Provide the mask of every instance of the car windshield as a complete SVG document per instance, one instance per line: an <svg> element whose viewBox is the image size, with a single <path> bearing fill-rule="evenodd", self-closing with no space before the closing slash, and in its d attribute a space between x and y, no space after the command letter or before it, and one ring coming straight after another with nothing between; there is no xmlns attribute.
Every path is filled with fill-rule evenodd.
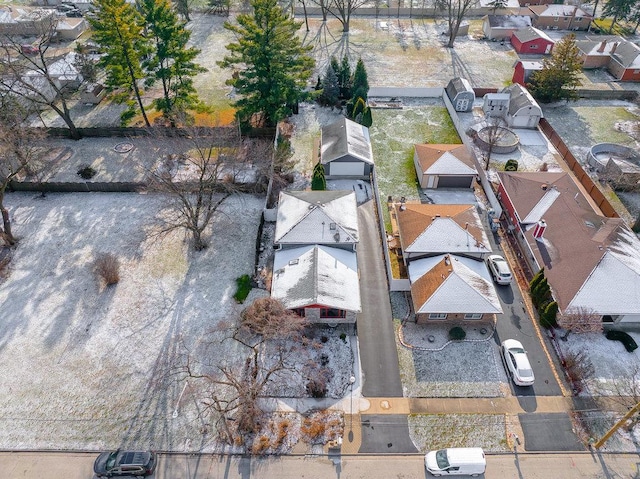
<svg viewBox="0 0 640 479"><path fill-rule="evenodd" d="M444 450L438 450L436 453L436 460L438 468L442 470L448 468L450 465L447 457L447 453L446 449L442 449Z"/></svg>
<svg viewBox="0 0 640 479"><path fill-rule="evenodd" d="M109 456L105 464L106 471L107 470L111 469L115 466L117 454L119 452L115 451L117 452L112 452Z"/></svg>
<svg viewBox="0 0 640 479"><path fill-rule="evenodd" d="M513 347L508 350L515 355L520 354L524 354L525 352L525 350L523 348L519 347Z"/></svg>

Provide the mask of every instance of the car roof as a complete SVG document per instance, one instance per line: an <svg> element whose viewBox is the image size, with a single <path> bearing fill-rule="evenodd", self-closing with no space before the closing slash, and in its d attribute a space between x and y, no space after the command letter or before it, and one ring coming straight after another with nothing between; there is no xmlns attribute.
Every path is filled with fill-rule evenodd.
<svg viewBox="0 0 640 479"><path fill-rule="evenodd" d="M151 453L147 451L120 451L117 463L119 465L142 465L146 464L149 460Z"/></svg>

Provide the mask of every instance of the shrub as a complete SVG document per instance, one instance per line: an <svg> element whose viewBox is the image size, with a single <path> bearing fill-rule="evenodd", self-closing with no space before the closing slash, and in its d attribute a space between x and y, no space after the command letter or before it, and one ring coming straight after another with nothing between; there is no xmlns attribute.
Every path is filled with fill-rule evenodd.
<svg viewBox="0 0 640 479"><path fill-rule="evenodd" d="M97 275L103 279L107 286L117 284L120 278L119 273L119 268L120 266L118 258L114 255L110 253L99 254L96 259L94 265Z"/></svg>
<svg viewBox="0 0 640 479"><path fill-rule="evenodd" d="M532 291L542 279L544 279L544 267L537 272L529 283L530 291Z"/></svg>
<svg viewBox="0 0 640 479"><path fill-rule="evenodd" d="M340 337L340 339L346 343L347 342L346 337L347 336L345 332L341 333L339 337Z"/></svg>
<svg viewBox="0 0 640 479"><path fill-rule="evenodd" d="M454 326L449 332L449 338L453 340L461 340L465 339L466 335L466 333L463 328L459 326Z"/></svg>
<svg viewBox="0 0 640 479"><path fill-rule="evenodd" d="M251 277L246 274L236 279L237 286L237 290L234 295L234 299L239 303L243 303L247 297L252 288L252 284Z"/></svg>
<svg viewBox="0 0 640 479"><path fill-rule="evenodd" d="M326 429L326 425L327 419L325 415L321 414L319 415L305 418L301 426L301 433L306 441L312 444L322 443L324 440L324 436Z"/></svg>
<svg viewBox="0 0 640 479"><path fill-rule="evenodd" d="M627 333L623 331L611 330L606 332L606 338L610 340L616 340L622 342L625 348L629 352L633 352L638 346L634 339Z"/></svg>
<svg viewBox="0 0 640 479"><path fill-rule="evenodd" d="M544 328L549 329L557 326L557 321L558 305L556 301L551 301L546 305L544 309L540 315L540 323Z"/></svg>
<svg viewBox="0 0 640 479"><path fill-rule="evenodd" d="M312 177L311 189L315 191L321 191L326 190L326 182L324 166L319 162L314 166Z"/></svg>
<svg viewBox="0 0 640 479"><path fill-rule="evenodd" d="M318 379L311 379L307 382L306 389L308 395L314 398L321 398L326 397L327 393L327 387L326 383L322 377Z"/></svg>
<svg viewBox="0 0 640 479"><path fill-rule="evenodd" d="M505 165L505 171L517 171L518 169L518 161L514 159L508 159Z"/></svg>
<svg viewBox="0 0 640 479"><path fill-rule="evenodd" d="M82 178L86 180L93 178L97 173L97 172L94 168L89 165L83 165L78 169L77 174Z"/></svg>
<svg viewBox="0 0 640 479"><path fill-rule="evenodd" d="M271 446L270 441L268 436L264 435L259 437L258 441L253 444L252 449L252 453L256 455L264 454Z"/></svg>

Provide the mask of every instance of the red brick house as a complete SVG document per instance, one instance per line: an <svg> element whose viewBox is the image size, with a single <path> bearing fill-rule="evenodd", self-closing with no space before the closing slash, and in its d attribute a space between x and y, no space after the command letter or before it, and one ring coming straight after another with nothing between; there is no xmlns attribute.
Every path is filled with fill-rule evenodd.
<svg viewBox="0 0 640 479"><path fill-rule="evenodd" d="M591 14L575 6L570 5L552 4L550 5L536 5L528 7L533 14L532 25L540 30L571 30L575 31L582 30L587 30L593 18Z"/></svg>
<svg viewBox="0 0 640 479"><path fill-rule="evenodd" d="M575 43L580 51L584 69L605 68L619 81L640 81L640 49L637 45L618 36L608 36L604 37L588 38Z"/></svg>
<svg viewBox="0 0 640 479"><path fill-rule="evenodd" d="M555 43L547 34L540 30L533 27L528 27L514 31L511 37L511 42L516 52L520 54L550 54Z"/></svg>

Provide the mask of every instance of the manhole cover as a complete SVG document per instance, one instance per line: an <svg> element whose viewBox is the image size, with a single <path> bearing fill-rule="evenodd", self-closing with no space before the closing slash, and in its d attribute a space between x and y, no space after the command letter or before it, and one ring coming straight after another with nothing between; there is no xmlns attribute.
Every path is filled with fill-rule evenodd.
<svg viewBox="0 0 640 479"><path fill-rule="evenodd" d="M114 150L118 153L124 153L128 152L132 150L134 146L131 142L122 142L114 146Z"/></svg>

